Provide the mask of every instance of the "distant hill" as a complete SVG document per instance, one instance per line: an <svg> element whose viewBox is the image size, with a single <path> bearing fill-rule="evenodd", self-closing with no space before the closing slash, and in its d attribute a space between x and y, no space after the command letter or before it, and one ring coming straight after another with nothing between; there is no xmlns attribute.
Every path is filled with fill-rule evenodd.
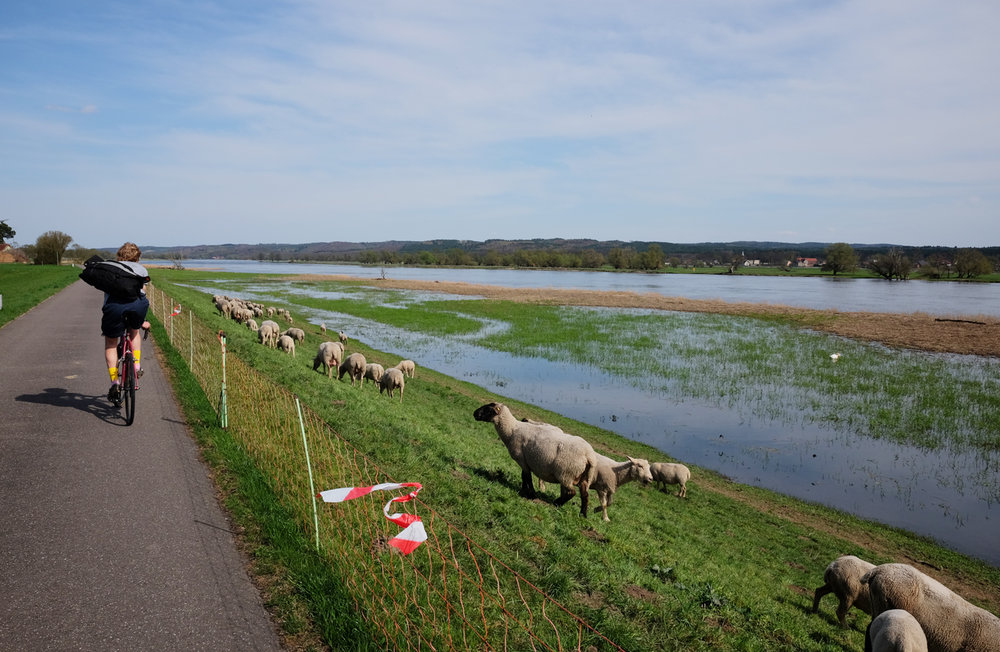
<svg viewBox="0 0 1000 652"><path fill-rule="evenodd" d="M479 255L492 251L502 254L520 251L544 251L574 253L590 250L606 255L613 249L632 249L639 252L645 251L650 245L658 245L664 255L740 254L749 257L757 257L766 252L794 253L801 256L819 257L831 243L819 242L734 241L726 242L677 243L660 241L601 241L589 239L555 239L494 239L483 241L440 239L420 241L403 241L397 240L362 242L261 243L255 244L239 243L166 247L140 243L145 258L203 258L301 260L352 260L366 252L386 252L405 254L424 252L438 253L458 251ZM933 254L954 252L956 248L936 246L906 246L887 243L849 243L861 256L897 248L914 257L922 258ZM980 248L988 256L1000 255L1000 247ZM107 251L115 251L117 247L108 247Z"/></svg>

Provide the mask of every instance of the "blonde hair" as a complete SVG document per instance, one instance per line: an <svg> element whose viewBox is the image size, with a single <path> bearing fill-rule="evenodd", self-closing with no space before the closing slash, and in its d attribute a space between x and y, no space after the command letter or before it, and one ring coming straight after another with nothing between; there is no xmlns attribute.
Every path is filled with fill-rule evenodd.
<svg viewBox="0 0 1000 652"><path fill-rule="evenodd" d="M121 261L138 262L141 256L141 251L135 243L127 242L121 246L117 252L117 260Z"/></svg>

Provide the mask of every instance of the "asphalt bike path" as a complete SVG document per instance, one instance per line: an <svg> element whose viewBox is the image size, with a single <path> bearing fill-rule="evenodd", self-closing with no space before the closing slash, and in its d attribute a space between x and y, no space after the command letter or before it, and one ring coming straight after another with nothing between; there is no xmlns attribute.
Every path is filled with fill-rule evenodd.
<svg viewBox="0 0 1000 652"><path fill-rule="evenodd" d="M134 425L126 427L120 413L105 398L110 382L104 360L99 318L103 294L79 280L0 329L0 650L281 650L278 636L237 551L227 518L216 501L215 490L154 353L152 336L142 343L142 368Z"/></svg>

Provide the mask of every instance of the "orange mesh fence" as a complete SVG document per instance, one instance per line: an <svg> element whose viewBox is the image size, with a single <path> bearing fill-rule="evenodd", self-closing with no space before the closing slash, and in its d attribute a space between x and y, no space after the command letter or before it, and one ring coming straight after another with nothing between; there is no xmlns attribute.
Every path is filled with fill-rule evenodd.
<svg viewBox="0 0 1000 652"><path fill-rule="evenodd" d="M400 529L384 517L383 505L396 494L376 493L336 505L319 504L318 535L321 553L342 581L379 646L386 649L609 650L621 649L461 531L419 498L407 504L406 511L417 513L424 523L429 539L408 556L401 555L387 543ZM304 531L314 534L313 492L340 487L358 487L401 481L390 477L371 459L337 434L320 416L303 405L300 425L296 397L229 353L225 361L229 430L269 478L278 500L298 518ZM217 334L189 313L170 317L174 303L154 287L149 292L154 313L167 326L172 345L191 362L191 369L209 398L222 396L221 345ZM302 433L304 429L317 486L311 488Z"/></svg>

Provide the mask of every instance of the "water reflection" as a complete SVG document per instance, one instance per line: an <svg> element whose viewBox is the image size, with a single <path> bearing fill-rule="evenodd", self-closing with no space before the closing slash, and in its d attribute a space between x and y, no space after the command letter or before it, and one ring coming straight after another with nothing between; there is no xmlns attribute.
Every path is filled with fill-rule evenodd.
<svg viewBox="0 0 1000 652"><path fill-rule="evenodd" d="M457 338L440 338L417 334L344 314L299 308L314 323L325 322L380 350L391 351L442 373L617 433L629 439L647 444L681 461L717 471L736 481L760 486L931 537L952 548L1000 566L1000 522L997 518L997 460L983 454L928 452L913 447L861 437L827 426L821 428L802 419L773 420L693 399L678 400L666 390L652 386L636 387L630 379L611 375L590 366L515 356L482 348ZM264 286L247 291L244 296L267 303L279 302ZM487 328L501 328L505 325L491 322Z"/></svg>

